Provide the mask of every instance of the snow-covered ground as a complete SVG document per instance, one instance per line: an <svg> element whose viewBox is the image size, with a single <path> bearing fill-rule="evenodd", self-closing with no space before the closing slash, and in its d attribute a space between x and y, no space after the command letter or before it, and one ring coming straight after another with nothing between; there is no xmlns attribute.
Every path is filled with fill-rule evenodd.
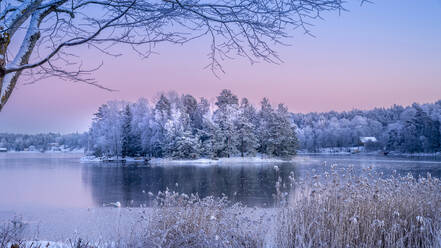
<svg viewBox="0 0 441 248"><path fill-rule="evenodd" d="M282 163L292 161L291 159L270 158L254 157L233 157L227 158L211 159L203 158L191 160L179 160L164 158L155 158L148 160L144 160L144 158L135 158L129 157L123 158L119 157L101 158L93 156L85 156L80 159L80 162L84 163L97 162L122 162L137 163L147 162L151 165L185 165L183 164L202 165L227 164L236 163Z"/></svg>
<svg viewBox="0 0 441 248"><path fill-rule="evenodd" d="M207 159L203 158L194 160L184 160L162 159L153 159L149 162L152 164L156 164L158 165L165 164L217 164L240 163L281 163L289 161L290 160L284 160L276 158L271 158L251 157L232 157L228 158L222 158L214 160L215 159Z"/></svg>

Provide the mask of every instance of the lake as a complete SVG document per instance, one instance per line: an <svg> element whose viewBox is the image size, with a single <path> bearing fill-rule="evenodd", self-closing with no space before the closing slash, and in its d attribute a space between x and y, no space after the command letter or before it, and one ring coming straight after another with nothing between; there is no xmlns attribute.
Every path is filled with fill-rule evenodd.
<svg viewBox="0 0 441 248"><path fill-rule="evenodd" d="M66 232L71 232L85 223L106 226L111 219L103 217L116 214L110 209L102 206L114 202L120 202L123 207L136 207L153 204L149 192L156 194L167 189L188 194L198 194L202 197L213 195L218 196L226 195L231 201L240 202L251 207L271 207L274 203L275 184L279 177L288 182L288 177L292 171L297 179L311 173L322 173L330 168L327 165L335 164L339 169L353 166L356 171L361 172L370 166L375 171L383 172L386 177L394 171L401 175L411 174L424 176L428 173L435 177L441 177L441 163L439 159L425 157L419 158L354 155L323 155L297 156L292 162L251 164L242 163L215 165L164 165L158 166L105 164L97 163L79 163L81 154L55 153L50 154L30 153L0 153L0 220L6 220L18 215L39 224L39 232L55 234L57 238L63 238ZM42 226L46 221L57 226L56 230Z"/></svg>

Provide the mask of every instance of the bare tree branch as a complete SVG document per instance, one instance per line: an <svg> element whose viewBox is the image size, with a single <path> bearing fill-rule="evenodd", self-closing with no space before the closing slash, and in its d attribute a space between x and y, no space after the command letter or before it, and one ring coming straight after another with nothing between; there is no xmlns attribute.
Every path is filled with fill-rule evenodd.
<svg viewBox="0 0 441 248"><path fill-rule="evenodd" d="M321 13L329 11L343 11L343 0L9 0L0 2L0 111L7 102L19 79L32 82L54 76L65 80L84 83L109 90L95 81L91 75L94 70L85 70L79 57L72 53L70 48L86 45L111 56L118 56L120 52L113 52L112 48L119 44L128 46L143 57L148 57L157 43L181 44L207 35L211 40L208 56L210 62L207 66L217 77L217 72L223 72L221 61L237 56L245 56L252 64L260 60L278 64L281 60L273 47L289 37L289 30L300 28L308 35L312 19L321 19ZM19 32L26 33L24 39L19 40Z"/></svg>

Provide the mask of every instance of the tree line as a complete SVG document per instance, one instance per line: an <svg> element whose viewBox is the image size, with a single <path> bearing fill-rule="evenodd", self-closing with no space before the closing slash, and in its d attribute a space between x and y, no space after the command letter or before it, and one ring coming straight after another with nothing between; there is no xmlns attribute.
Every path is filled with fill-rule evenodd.
<svg viewBox="0 0 441 248"><path fill-rule="evenodd" d="M405 153L431 153L441 151L441 128L440 124L441 118L441 101L429 104L414 104L406 107L395 105L389 108L377 108L365 111L359 110L340 112L333 111L324 113L292 114L293 121L297 126L298 136L301 149L312 151L318 151L323 148L334 147L352 147L360 145L360 137L367 136L377 137L378 142L367 144L367 150L376 150L393 151Z"/></svg>
<svg viewBox="0 0 441 248"><path fill-rule="evenodd" d="M221 92L213 106L206 98L197 99L191 95L179 95L175 93L162 94L154 104L150 104L146 99L140 99L134 103L119 101L111 101L99 107L89 131L89 145L88 150L96 156L117 156L126 157L143 156L161 158L187 159L206 158L218 158L238 156L254 156L258 154L270 157L289 157L295 155L298 143L296 135L296 128L285 105L280 104L274 109L267 98L262 99L259 111L245 98L240 99L229 90L225 89Z"/></svg>
<svg viewBox="0 0 441 248"><path fill-rule="evenodd" d="M55 146L58 148L62 148L68 150L82 149L86 147L88 140L88 133L79 133L63 134L65 135L54 133L27 134L0 133L0 148L5 148L9 151L24 151L29 149L42 152L50 150Z"/></svg>
<svg viewBox="0 0 441 248"><path fill-rule="evenodd" d="M84 148L90 153L100 156L142 156L184 158L244 156L254 156L259 153L270 156L291 156L296 153L296 148L312 152L318 152L324 148L342 148L360 146L360 137L368 136L374 137L379 141L365 144L367 150L394 151L404 153L431 153L441 151L441 101L428 104L415 104L406 107L395 105L389 108L376 108L372 110L356 110L340 112L333 111L322 113L290 113L282 103L274 109L266 98L262 100L260 108L256 109L246 98L240 99L229 90L223 90L213 105L205 98L197 99L190 95L179 95L175 93L162 94L152 105L145 99L140 99L136 102L112 101L101 106L95 115L89 132L63 135L53 133L32 135L0 133L0 146L9 150L23 151L33 146L35 150L42 151L50 150L53 143L70 150Z"/></svg>

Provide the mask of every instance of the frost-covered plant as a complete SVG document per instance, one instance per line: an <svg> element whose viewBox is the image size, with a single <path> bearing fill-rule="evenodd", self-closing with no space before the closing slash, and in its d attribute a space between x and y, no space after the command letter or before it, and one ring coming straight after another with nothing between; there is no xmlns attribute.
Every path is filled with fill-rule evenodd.
<svg viewBox="0 0 441 248"><path fill-rule="evenodd" d="M334 167L330 172L320 176L312 176L294 183L294 190L286 206L278 209L276 229L277 229L276 242L278 247L441 247L440 239L441 231L441 185L440 180L429 175L425 178L415 178L410 175L403 177L394 175L389 178L384 179L380 173L375 173L368 170L365 176L357 176L351 169L338 171Z"/></svg>
<svg viewBox="0 0 441 248"><path fill-rule="evenodd" d="M6 223L0 224L0 247L5 247L9 246L14 247L21 247L24 242L22 238L22 234L24 229L24 224L21 219L21 218L16 217L10 221Z"/></svg>
<svg viewBox="0 0 441 248"><path fill-rule="evenodd" d="M198 195L188 195L167 191L158 194L156 201L156 205L153 209L152 213L147 214L145 218L148 224L145 231L144 246L161 247L262 247L263 240L260 227L262 222L258 220L252 220L253 210L245 207L239 204L232 204L225 197L221 198L209 197L201 199Z"/></svg>

